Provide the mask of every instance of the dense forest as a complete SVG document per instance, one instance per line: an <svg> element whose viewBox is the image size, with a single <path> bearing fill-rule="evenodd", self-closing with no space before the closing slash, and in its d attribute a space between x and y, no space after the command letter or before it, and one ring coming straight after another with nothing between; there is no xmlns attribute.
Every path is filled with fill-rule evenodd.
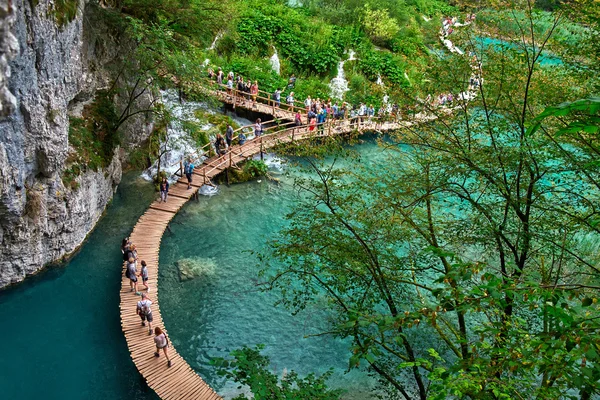
<svg viewBox="0 0 600 400"><path fill-rule="evenodd" d="M157 155L170 115L159 102L148 109L135 108L136 93L175 87L191 99L208 100L199 83L209 68L232 71L260 84L260 89L270 93L286 86L291 75L296 75L295 96L330 98L329 82L337 75L340 60L349 86L343 100L350 104L397 105L400 117L437 116L381 138L380 147L388 153L386 164L373 171L353 162L353 168L340 168L311 151L312 143L280 150L303 155L318 179L300 179L295 183L303 194L296 209L286 217L289 224L260 256L264 289L280 293L282 305L295 312L324 297L335 316L325 334L352 340L348 369L365 366L380 380L379 396L392 399L590 399L600 395L600 251L600 139L600 63L600 8L595 0L560 1L312 0L292 2L272 0L104 0L98 6L112 28L135 43L114 69L116 78L126 83L106 89L104 100L111 98L113 90L129 90L131 103L126 110L116 110L110 101L97 101L90 121L74 120L72 138L82 137L81 152L92 143L107 157L118 144L118 128L129 114L152 113L157 122L152 145L137 157L142 162ZM327 387L327 375L301 377L291 372L282 380L269 371L269 360L256 348L242 348L229 359L214 360L224 375L250 387L256 399L339 399L343 393ZM452 31L452 44L462 51L456 55L443 46L442 18L473 22ZM471 92L477 97L456 103L450 114L436 102L440 94ZM338 141L327 146L329 157L352 160L353 152ZM281 72L274 71L269 60L276 50ZM210 139L197 133L200 146ZM56 3L68 8L69 0Z"/></svg>

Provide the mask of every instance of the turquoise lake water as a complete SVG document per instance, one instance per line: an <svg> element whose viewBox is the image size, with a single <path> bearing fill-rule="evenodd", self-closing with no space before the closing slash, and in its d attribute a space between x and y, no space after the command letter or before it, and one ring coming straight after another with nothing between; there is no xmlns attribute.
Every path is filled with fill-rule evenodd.
<svg viewBox="0 0 600 400"><path fill-rule="evenodd" d="M171 223L172 233L165 233L160 254L160 304L166 326L177 349L198 372L223 395L230 397L237 385L223 381L209 364L210 357L228 355L230 351L245 345L266 344L265 353L271 357L273 370L279 374L292 370L305 374L309 372L321 373L334 366L337 371L330 381L331 386L345 388L348 392L347 399L367 399L374 383L363 370L343 374L348 364L348 343L331 337L304 337L326 328L327 314L322 307L314 307L293 318L285 309L272 307L277 296L259 292L255 285L258 266L255 258L246 251L263 249L267 239L282 227L284 214L294 204L293 177L280 174L281 185L264 180L221 187L217 195L189 202ZM3 351L0 356L0 386L2 399L156 399L154 392L145 385L130 358L120 325L118 304L121 273L120 243L156 195L148 183L138 178L139 173L129 173L125 177L105 215L78 254L66 265L50 268L18 285L0 292L0 319L2 326ZM183 258L191 258L207 267L208 272L199 278L181 283L175 262ZM365 157L375 153L377 146L373 142L356 147Z"/></svg>
<svg viewBox="0 0 600 400"><path fill-rule="evenodd" d="M277 175L281 180L280 185L267 180L219 187L219 193L211 197L201 196L198 202L190 201L171 222L171 233L166 233L161 243L159 292L162 315L172 340L181 355L221 394L230 397L236 392L237 385L223 380L209 363L210 357L227 357L232 350L248 345L265 344L264 353L271 358L273 370L280 375L293 369L303 375L311 372L322 373L335 366L336 372L329 382L330 386L347 389L346 399L371 399L370 389L375 383L364 371L356 370L344 375L350 355L348 342L326 336L306 337L327 330L327 313L324 305L312 307L293 317L284 307L272 306L278 298L275 293L261 293L257 284L258 260L247 251L261 251L267 240L275 235L284 224L283 217L295 203L296 193L293 188L294 167L283 168L292 174ZM177 261L187 259L204 271L201 276L192 280L181 281ZM377 146L371 142L357 147L364 158L368 158L377 151Z"/></svg>
<svg viewBox="0 0 600 400"><path fill-rule="evenodd" d="M153 391L145 385L130 358L119 320L119 292L121 277L121 255L119 250L122 237L127 235L155 195L151 186L137 177L138 173L129 173L125 177L105 215L80 251L67 265L49 268L20 284L0 292L0 324L2 348L0 355L0 399L11 399L158 399Z"/></svg>

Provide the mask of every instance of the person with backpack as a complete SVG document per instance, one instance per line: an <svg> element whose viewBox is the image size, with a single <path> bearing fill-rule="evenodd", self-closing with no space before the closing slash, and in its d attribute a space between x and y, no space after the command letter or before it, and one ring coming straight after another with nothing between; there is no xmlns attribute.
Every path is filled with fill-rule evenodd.
<svg viewBox="0 0 600 400"><path fill-rule="evenodd" d="M154 330L155 335L154 339L156 347L156 351L154 354L155 357L160 357L160 350L162 349L167 359L168 363L167 362L168 367L172 367L172 363L170 359L168 354L168 350L169 342L165 334L159 327L155 327Z"/></svg>
<svg viewBox="0 0 600 400"><path fill-rule="evenodd" d="M186 176L188 183L188 185L187 190L191 189L192 177L195 166L189 157L184 164L184 172Z"/></svg>
<svg viewBox="0 0 600 400"><path fill-rule="evenodd" d="M132 293L134 290L136 295L139 295L138 288L137 272L136 268L135 259L131 256L127 262L126 277L130 278L130 290Z"/></svg>
<svg viewBox="0 0 600 400"><path fill-rule="evenodd" d="M152 335L152 326L153 318L151 309L152 301L148 297L147 293L142 293L141 300L137 302L136 310L136 314L140 316L142 323L141 321L142 326L146 326L146 319L148 322L148 335Z"/></svg>
<svg viewBox="0 0 600 400"><path fill-rule="evenodd" d="M163 178L160 184L160 189L161 201L163 202L167 202L168 193L169 189L169 184L166 177L163 177Z"/></svg>
<svg viewBox="0 0 600 400"><path fill-rule="evenodd" d="M142 279L142 283L145 287L147 292L149 292L148 280L149 280L148 270L146 262L143 259L141 262L141 270L139 275Z"/></svg>

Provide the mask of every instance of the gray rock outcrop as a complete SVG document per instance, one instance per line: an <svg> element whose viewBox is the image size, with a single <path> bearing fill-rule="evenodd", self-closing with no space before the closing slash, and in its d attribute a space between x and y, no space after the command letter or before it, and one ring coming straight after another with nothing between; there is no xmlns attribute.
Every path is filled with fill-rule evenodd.
<svg viewBox="0 0 600 400"><path fill-rule="evenodd" d="M121 178L122 166L118 148L107 168L96 171L88 168L75 179L77 185L65 187L62 177L69 152L69 112L76 113L81 106L93 100L96 90L108 86L111 74L102 68L114 57L119 57L119 47L100 20L92 15L86 0L80 0L77 12L72 20L60 25L52 15L53 0L0 0L0 104L0 256L0 288L23 279L46 265L71 253L81 244L101 216ZM132 146L147 138L151 128L143 114L127 122L125 142Z"/></svg>

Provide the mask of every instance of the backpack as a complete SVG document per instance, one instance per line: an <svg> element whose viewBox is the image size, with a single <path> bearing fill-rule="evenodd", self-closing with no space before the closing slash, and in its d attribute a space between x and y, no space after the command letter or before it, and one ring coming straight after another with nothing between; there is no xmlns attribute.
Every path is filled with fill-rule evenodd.
<svg viewBox="0 0 600 400"><path fill-rule="evenodd" d="M141 300L138 305L140 305L140 307L139 307L142 314L147 315L151 313L150 307L148 304L148 300Z"/></svg>

